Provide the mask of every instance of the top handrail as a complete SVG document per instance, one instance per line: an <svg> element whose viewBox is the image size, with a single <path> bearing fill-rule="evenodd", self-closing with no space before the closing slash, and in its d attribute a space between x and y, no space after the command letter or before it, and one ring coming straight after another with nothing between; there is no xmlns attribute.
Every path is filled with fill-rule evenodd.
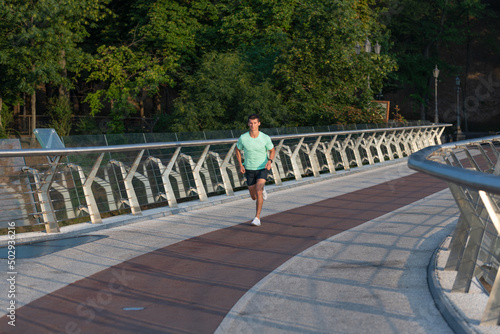
<svg viewBox="0 0 500 334"><path fill-rule="evenodd" d="M215 145L232 144L237 142L238 138L227 138L225 139L199 140L147 143L106 146L93 146L52 149L22 149L0 150L0 158L15 157L52 156L62 156L95 153L122 152L138 150L157 149L164 149L182 147L191 147L209 145ZM445 126L451 126L451 124L430 124L405 127L396 127L369 129L336 131L311 133L294 134L278 135L270 136L272 140L282 140L306 137L313 137L333 135L344 135L364 133L385 132L426 128L437 128Z"/></svg>
<svg viewBox="0 0 500 334"><path fill-rule="evenodd" d="M490 136L477 139L473 139L449 143L441 145L431 146L423 149L411 155L408 161L408 167L449 182L478 190L482 190L488 192L500 195L500 176L447 165L434 161L428 159L432 154L439 150L450 148L454 148L468 145L486 143L492 141L500 141L500 136Z"/></svg>

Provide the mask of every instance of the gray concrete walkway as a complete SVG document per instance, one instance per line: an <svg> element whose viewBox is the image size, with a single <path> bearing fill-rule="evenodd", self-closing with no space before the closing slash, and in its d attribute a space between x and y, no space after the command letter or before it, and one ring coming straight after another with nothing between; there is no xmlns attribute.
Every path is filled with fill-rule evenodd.
<svg viewBox="0 0 500 334"><path fill-rule="evenodd" d="M432 333L453 333L437 309L427 284L427 266L435 249L453 227L456 211L446 193L439 193L423 200L344 232L314 246L285 263L246 294L231 311L219 328L219 333Z"/></svg>
<svg viewBox="0 0 500 334"><path fill-rule="evenodd" d="M467 296L449 294L450 274L441 272L446 253L442 243L454 228L458 215L458 210L449 192L444 190L333 236L301 252L267 275L245 293L227 314L217 328L216 333L449 333L462 330L487 333L500 332L497 328L479 326L480 308L486 297L479 288ZM185 203L179 210L158 209L145 212L144 217L113 217L99 227L88 225L64 228L62 235L72 238L19 247L17 263L16 306L19 311L32 302L108 268L178 242L250 221L254 214L254 205L245 192L233 197L211 198L209 203ZM262 223L266 225L266 218L285 211L350 193L390 181L389 192L405 185L397 181L413 174L404 160L353 172L289 183L281 187L268 187L269 199L265 202ZM115 301L107 290L88 291L88 297L79 303L87 308L76 308L73 312L87 313L89 322L93 321L90 312L99 313L112 306ZM0 285L1 316L7 314L8 296L7 269L5 269ZM133 277L122 273L116 273L116 281L125 289ZM62 332L87 333L69 322L61 325ZM147 308L142 309L129 304L130 312L148 312ZM26 235L24 240L40 240L41 234ZM446 307L454 309L446 321L442 314ZM4 332L16 333L16 328L0 325ZM431 294L432 289L443 298L438 300ZM7 268L7 261L2 258L0 266ZM435 280L429 287L428 275ZM167 329L154 332L176 332ZM7 322L9 318L3 317L0 321Z"/></svg>

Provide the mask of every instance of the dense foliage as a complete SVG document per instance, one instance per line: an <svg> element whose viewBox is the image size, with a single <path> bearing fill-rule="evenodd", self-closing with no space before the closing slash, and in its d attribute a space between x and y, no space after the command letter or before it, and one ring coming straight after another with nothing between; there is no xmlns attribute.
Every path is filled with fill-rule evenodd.
<svg viewBox="0 0 500 334"><path fill-rule="evenodd" d="M66 134L72 124L74 131L90 131L89 123L97 116L107 115L109 121L104 128L93 127L93 131L126 132L125 118L134 116L157 119L156 131L189 131L242 128L249 113L259 113L266 127L376 122L383 119L369 103L382 88L413 85L414 97L424 102L428 89L429 64L438 62L437 44L463 42L464 22L472 16L479 16L484 7L479 0L456 1L376 0L240 0L200 1L179 0L0 0L0 111L12 113L17 103L29 107L36 122L37 94L45 94L44 112L52 117L52 126L60 126ZM367 39L382 46L382 53L355 52L356 43L362 45ZM81 124L69 121L68 114L84 117Z"/></svg>

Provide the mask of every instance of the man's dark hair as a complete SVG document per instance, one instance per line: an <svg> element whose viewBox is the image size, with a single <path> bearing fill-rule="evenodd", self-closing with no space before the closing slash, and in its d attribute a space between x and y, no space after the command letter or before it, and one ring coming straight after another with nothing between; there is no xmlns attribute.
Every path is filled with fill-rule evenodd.
<svg viewBox="0 0 500 334"><path fill-rule="evenodd" d="M256 119L259 121L260 121L260 119L259 115L255 114L252 114L248 116L248 121Z"/></svg>

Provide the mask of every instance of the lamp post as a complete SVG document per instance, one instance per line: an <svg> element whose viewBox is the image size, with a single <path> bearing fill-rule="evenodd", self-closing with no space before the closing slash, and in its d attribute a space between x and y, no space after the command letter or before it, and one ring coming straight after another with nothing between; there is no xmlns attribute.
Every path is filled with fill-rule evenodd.
<svg viewBox="0 0 500 334"><path fill-rule="evenodd" d="M371 53L371 44L369 40L368 41L368 37L365 42L364 47L366 53Z"/></svg>
<svg viewBox="0 0 500 334"><path fill-rule="evenodd" d="M434 71L433 69L433 75L435 79L435 112L434 123L438 124L439 123L438 108L437 88L438 83L439 71L439 70L436 64Z"/></svg>
<svg viewBox="0 0 500 334"><path fill-rule="evenodd" d="M460 93L460 79L457 75L456 79L457 99L457 133L456 137L457 141L464 139L464 136L461 131L460 111L459 95Z"/></svg>
<svg viewBox="0 0 500 334"><path fill-rule="evenodd" d="M370 42L367 37L363 47L365 53L370 54L372 49L371 43ZM376 46L375 44L374 49L375 54L380 55L381 49L381 45L380 45L377 40ZM361 46L357 41L355 48L356 55L359 55L361 52ZM370 77L368 74L367 78L367 82L368 90L370 89Z"/></svg>

